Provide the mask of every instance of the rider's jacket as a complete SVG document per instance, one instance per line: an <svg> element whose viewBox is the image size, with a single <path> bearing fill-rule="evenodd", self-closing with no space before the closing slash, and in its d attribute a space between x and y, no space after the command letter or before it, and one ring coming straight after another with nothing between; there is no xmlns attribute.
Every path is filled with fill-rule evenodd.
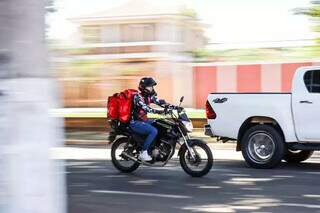
<svg viewBox="0 0 320 213"><path fill-rule="evenodd" d="M159 113L162 111L155 109L151 108L150 105L152 103L162 107L168 106L172 106L174 105L167 104L165 100L159 99L158 99L156 95L148 96L144 96L140 93L137 93L133 98L133 111L132 120L137 120L144 121L148 119L147 117L147 113Z"/></svg>

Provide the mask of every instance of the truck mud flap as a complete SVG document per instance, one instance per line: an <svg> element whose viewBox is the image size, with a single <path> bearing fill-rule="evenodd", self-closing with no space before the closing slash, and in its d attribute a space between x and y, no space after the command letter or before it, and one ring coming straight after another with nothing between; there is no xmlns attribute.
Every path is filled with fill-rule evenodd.
<svg viewBox="0 0 320 213"><path fill-rule="evenodd" d="M206 124L204 127L204 134L207 136L214 137L214 135L209 124Z"/></svg>

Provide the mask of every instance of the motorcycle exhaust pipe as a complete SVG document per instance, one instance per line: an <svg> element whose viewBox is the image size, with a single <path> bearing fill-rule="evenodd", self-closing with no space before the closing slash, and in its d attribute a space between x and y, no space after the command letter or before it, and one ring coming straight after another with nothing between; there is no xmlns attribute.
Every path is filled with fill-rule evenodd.
<svg viewBox="0 0 320 213"><path fill-rule="evenodd" d="M143 161L140 160L127 154L128 153L122 153L124 156L135 162L137 162L144 165L152 167L162 167L166 165L164 164L160 165L156 165Z"/></svg>

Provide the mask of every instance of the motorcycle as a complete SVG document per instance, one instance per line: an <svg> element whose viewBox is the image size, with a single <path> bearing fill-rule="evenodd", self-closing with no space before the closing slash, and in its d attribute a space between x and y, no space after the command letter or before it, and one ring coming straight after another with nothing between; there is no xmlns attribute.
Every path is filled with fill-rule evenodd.
<svg viewBox="0 0 320 213"><path fill-rule="evenodd" d="M129 173L133 172L141 165L156 167L164 167L174 155L177 145L179 146L178 155L181 166L186 173L193 177L201 177L207 174L213 166L213 158L212 153L208 145L201 140L190 138L189 133L193 131L193 126L184 109L180 106L183 101L184 97L181 97L179 106L179 110L175 110L168 107L165 108L166 115L170 115L169 118L163 118L155 119L152 125L157 128L158 132L157 137L150 146L149 153L153 160L147 162L139 160L138 157L145 139L145 136L133 132L128 125L124 125L114 121L109 122L113 130L110 134L110 138L109 139L112 144L111 152L112 162L115 168L122 172Z"/></svg>

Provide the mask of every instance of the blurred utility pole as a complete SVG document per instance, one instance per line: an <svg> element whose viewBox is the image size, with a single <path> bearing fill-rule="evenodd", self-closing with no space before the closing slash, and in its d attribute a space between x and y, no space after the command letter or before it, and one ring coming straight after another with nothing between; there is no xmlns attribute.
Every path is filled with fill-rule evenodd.
<svg viewBox="0 0 320 213"><path fill-rule="evenodd" d="M45 41L45 27L44 16L45 0L0 0L0 7L0 169L0 213L64 213L66 204L62 165L50 159L50 148L62 141L59 124L57 120L49 116L49 109L56 106L57 99L54 83L50 76L48 69Z"/></svg>

